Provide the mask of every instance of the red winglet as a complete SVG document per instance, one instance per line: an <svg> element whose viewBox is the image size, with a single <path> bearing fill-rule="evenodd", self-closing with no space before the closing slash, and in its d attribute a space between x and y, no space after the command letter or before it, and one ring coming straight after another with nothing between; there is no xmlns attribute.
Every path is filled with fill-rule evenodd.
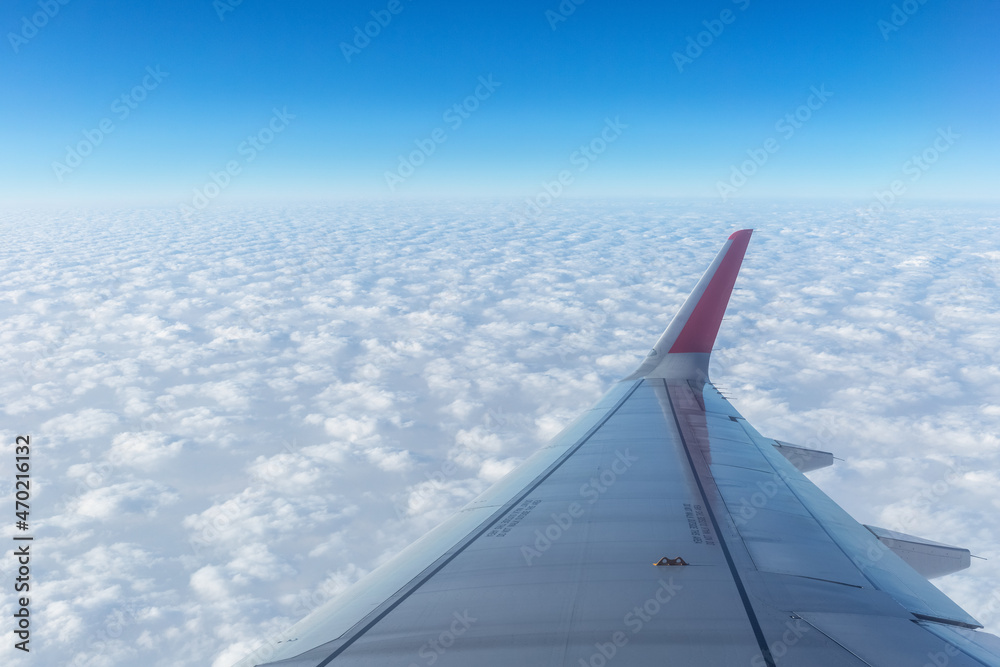
<svg viewBox="0 0 1000 667"><path fill-rule="evenodd" d="M752 233L750 228L733 233L729 238L732 242L722 261L709 283L679 335L670 349L668 353L710 353L714 344Z"/></svg>

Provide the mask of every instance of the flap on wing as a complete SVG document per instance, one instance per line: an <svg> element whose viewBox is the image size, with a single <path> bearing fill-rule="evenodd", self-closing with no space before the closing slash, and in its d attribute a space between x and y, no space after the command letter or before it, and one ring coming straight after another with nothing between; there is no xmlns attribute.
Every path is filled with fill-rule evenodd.
<svg viewBox="0 0 1000 667"><path fill-rule="evenodd" d="M658 378L707 380L710 355L714 344L752 233L750 228L733 233L638 369L625 379Z"/></svg>
<svg viewBox="0 0 1000 667"><path fill-rule="evenodd" d="M803 447L775 439L774 447L801 472L807 472L831 466L834 458L832 453Z"/></svg>
<svg viewBox="0 0 1000 667"><path fill-rule="evenodd" d="M1000 664L1000 637L984 631L925 621L920 621L919 625L936 635L945 642L944 647L945 656L953 655L959 650L975 658L985 665L995 665Z"/></svg>
<svg viewBox="0 0 1000 667"><path fill-rule="evenodd" d="M874 526L865 525L880 541L920 574L929 579L946 575L968 568L971 562L971 554L968 549L947 545L922 538Z"/></svg>
<svg viewBox="0 0 1000 667"><path fill-rule="evenodd" d="M914 622L913 618L854 614L804 612L797 615L814 628L870 665L936 665L952 667L982 667L982 663L960 648L957 641L953 641L950 636L944 641L942 635L932 630L929 626L939 624Z"/></svg>

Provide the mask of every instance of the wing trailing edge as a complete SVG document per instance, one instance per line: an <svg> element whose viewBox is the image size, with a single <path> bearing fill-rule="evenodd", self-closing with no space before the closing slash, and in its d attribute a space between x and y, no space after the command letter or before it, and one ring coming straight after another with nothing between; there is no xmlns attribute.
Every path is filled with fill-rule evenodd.
<svg viewBox="0 0 1000 667"><path fill-rule="evenodd" d="M745 229L732 234L640 366L625 381L647 378L707 380L710 356L753 230Z"/></svg>

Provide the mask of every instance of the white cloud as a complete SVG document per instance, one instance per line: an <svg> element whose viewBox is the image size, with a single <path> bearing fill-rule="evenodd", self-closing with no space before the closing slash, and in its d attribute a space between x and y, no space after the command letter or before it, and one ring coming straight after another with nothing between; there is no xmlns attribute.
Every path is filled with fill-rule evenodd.
<svg viewBox="0 0 1000 667"><path fill-rule="evenodd" d="M154 519L161 507L177 501L179 497L165 486L149 480L117 483L89 490L71 503L67 509L72 514L96 520L111 520L124 514L139 514Z"/></svg>
<svg viewBox="0 0 1000 667"><path fill-rule="evenodd" d="M219 567L207 565L194 572L190 578L190 585L196 595L211 600L224 600L231 594L227 578Z"/></svg>
<svg viewBox="0 0 1000 667"><path fill-rule="evenodd" d="M183 442L179 440L172 441L163 433L152 431L144 432L129 432L121 433L114 437L108 453L108 459L114 463L146 469L151 468L165 459L177 456L183 447Z"/></svg>
<svg viewBox="0 0 1000 667"><path fill-rule="evenodd" d="M820 486L857 518L964 545L987 557L1000 549L993 531L1000 463L1000 296L996 289L1000 236L981 234L976 209L911 209L876 226L858 227L848 207L739 204L736 208L633 202L622 205L564 202L531 226L507 224L511 210L499 204L223 211L195 226L149 210L35 219L13 226L9 242L21 258L46 257L30 270L0 274L0 341L5 351L0 395L8 444L15 429L38 438L40 543L49 548L38 655L44 664L64 664L83 654L91 665L222 665L307 610L299 600L345 586L453 512L545 442L638 364L726 236L738 226L758 226L713 359L713 375L745 416L767 435L832 451L845 461L814 475ZM1000 629L1000 607L990 595L1000 581L1000 559L994 557L938 584L990 627ZM31 663L0 648L3 664L26 667Z"/></svg>
<svg viewBox="0 0 1000 667"><path fill-rule="evenodd" d="M408 451L404 450L397 450L381 447L374 447L365 450L364 452L367 458L373 465L385 471L392 472L401 472L410 469L414 463Z"/></svg>
<svg viewBox="0 0 1000 667"><path fill-rule="evenodd" d="M100 409L86 408L72 414L61 415L42 423L39 431L49 437L71 438L75 440L94 438L107 434L119 420L114 413Z"/></svg>
<svg viewBox="0 0 1000 667"><path fill-rule="evenodd" d="M357 419L345 416L327 418L324 422L326 433L338 439L353 443L369 440L377 440L377 423L375 419L367 416L363 416Z"/></svg>

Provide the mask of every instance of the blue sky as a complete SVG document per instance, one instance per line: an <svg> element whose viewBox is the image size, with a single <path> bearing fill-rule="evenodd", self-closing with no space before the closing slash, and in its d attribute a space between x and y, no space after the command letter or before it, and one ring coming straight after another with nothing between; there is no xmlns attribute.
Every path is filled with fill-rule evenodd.
<svg viewBox="0 0 1000 667"><path fill-rule="evenodd" d="M194 203L196 188L210 205L265 198L290 200L486 196L536 198L547 189L565 196L844 197L867 201L901 183L900 198L984 199L996 197L1000 50L995 38L1000 11L995 2L847 1L820 6L752 0L675 3L544 2L494 1L467 3L412 0L331 3L186 0L152 3L17 0L6 4L0 17L4 38L0 53L1 196L14 203L71 203L79 201ZM387 24L345 56L344 47L377 16ZM445 113L465 102L467 118ZM926 151L933 164L907 162ZM597 153L577 152L592 142ZM81 145L86 157L68 154ZM798 111L799 122L781 121Z"/></svg>

